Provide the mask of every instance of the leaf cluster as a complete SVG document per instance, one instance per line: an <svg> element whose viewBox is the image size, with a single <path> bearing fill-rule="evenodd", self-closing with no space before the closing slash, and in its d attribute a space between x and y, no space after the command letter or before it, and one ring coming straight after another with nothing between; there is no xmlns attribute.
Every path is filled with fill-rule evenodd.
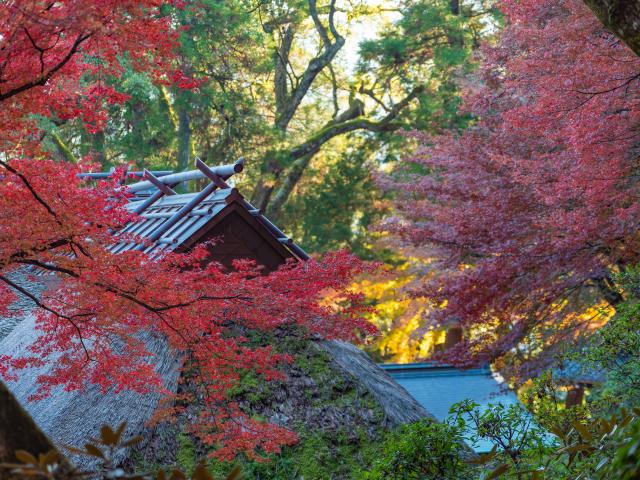
<svg viewBox="0 0 640 480"><path fill-rule="evenodd" d="M127 473L121 468L114 465L113 458L115 452L132 446L142 441L142 437L136 436L126 440L122 438L126 428L126 421L114 430L109 425L102 425L99 438L85 444L83 449L71 447L65 447L69 452L80 456L91 457L98 460L96 467L88 470L79 470L74 467L70 469L64 464L60 462L61 456L57 451L52 450L45 454L40 454L37 458L28 452L21 450L14 453L20 463L0 465L0 469L7 470L14 476L21 479L64 480L184 480L215 480L208 471L205 461L199 462L189 477L179 467L166 471L160 468L155 474L147 473ZM227 475L226 480L242 480L240 468L236 467Z"/></svg>

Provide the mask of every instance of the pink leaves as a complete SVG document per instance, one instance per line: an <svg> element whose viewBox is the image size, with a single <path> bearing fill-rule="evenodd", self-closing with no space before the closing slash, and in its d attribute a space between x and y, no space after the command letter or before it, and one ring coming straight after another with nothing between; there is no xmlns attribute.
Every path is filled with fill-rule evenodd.
<svg viewBox="0 0 640 480"><path fill-rule="evenodd" d="M391 186L404 193L397 205L405 220L395 223L398 230L418 243L437 243L450 252L443 263L446 269L439 278L427 281L421 293L446 306L436 314L442 319L459 319L477 338L469 347L468 354L481 360L502 355L521 342L530 342L544 321L562 321L566 297L576 296L591 284L590 278L605 273L610 266L636 260L640 252L636 238L640 212L637 206L638 186L633 179L636 166L632 150L636 142L640 108L637 97L640 92L640 59L604 31L592 13L579 0L528 0L502 2L508 21L495 46L482 48L482 83L476 81L466 99L466 108L478 116L478 123L458 137L422 138L423 145L408 162L418 163L434 173ZM554 338L544 337L543 347L554 344Z"/></svg>

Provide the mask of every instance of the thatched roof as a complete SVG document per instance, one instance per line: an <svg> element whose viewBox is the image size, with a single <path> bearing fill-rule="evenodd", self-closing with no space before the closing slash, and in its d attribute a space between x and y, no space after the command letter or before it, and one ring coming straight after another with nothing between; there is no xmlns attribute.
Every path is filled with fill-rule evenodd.
<svg viewBox="0 0 640 480"><path fill-rule="evenodd" d="M234 225L244 222L275 251L282 249L289 254L276 258L274 266L263 261L266 267L276 268L289 256L304 260L307 254L224 181L242 169L242 163L212 168L198 162L196 171L159 176L145 172L147 180L128 187L134 193L145 192L146 198L133 198L129 207L142 216L141 220L127 226L128 231L134 231L147 239L150 243L138 245L124 242L114 244L114 251L118 252L133 248L152 250L185 249L220 232L210 230L228 212L238 215ZM128 434L132 435L143 431L145 425L154 412L161 397L157 394L141 395L129 392L102 394L98 388L89 388L83 392L65 392L57 388L49 398L33 403L28 398L37 391L37 376L51 372L51 364L22 372L19 382L10 383L9 388L31 414L42 429L55 443L75 446L82 445L97 432L102 424L117 426L125 420L128 424ZM343 371L354 378L378 400L391 424L411 422L430 415L411 396L364 353L352 345L342 342L324 342L323 347ZM146 340L148 349L155 357L154 361L168 391L176 391L179 372L178 362L163 338L149 334ZM26 306L21 306L23 318L0 343L0 354L20 355L37 337L34 320ZM211 182L201 193L179 195L171 189L177 184L195 178L208 178ZM245 243L252 239L241 231L225 229L224 238L238 237ZM255 242L246 246L258 261L268 257ZM225 256L238 256L238 251L223 252ZM0 328L9 322L0 318Z"/></svg>
<svg viewBox="0 0 640 480"><path fill-rule="evenodd" d="M159 394L142 395L127 391L103 395L97 387L91 387L83 392L65 392L60 388L54 390L49 398L30 402L29 397L37 391L37 375L49 373L54 365L50 364L39 368L34 368L21 372L19 382L9 382L8 387L45 433L58 445L81 446L97 434L101 425L106 424L116 426L127 421L127 435L134 435L149 431L144 428L156 409L161 398ZM318 348L327 352L339 371L343 372L372 394L383 410L388 424L393 425L412 422L425 417L434 418L402 387L396 382L365 353L351 344L339 341L318 342ZM170 351L164 339L150 334L146 340L149 350L154 354L156 367L169 391L176 391L179 372L179 365L175 355ZM18 355L38 337L34 317L27 311L22 319L0 343L0 354ZM72 458L81 466L87 466L88 460L84 458ZM126 452L121 452L119 458L124 458Z"/></svg>
<svg viewBox="0 0 640 480"><path fill-rule="evenodd" d="M426 417L436 419L425 408L387 373L379 366L364 352L352 344L341 341L328 341L321 344L322 348L327 351L334 362L343 370L352 376L366 389L374 396L383 409L391 425L410 423Z"/></svg>
<svg viewBox="0 0 640 480"><path fill-rule="evenodd" d="M82 446L92 437L96 436L104 423L115 427L126 421L128 425L126 434L135 435L141 431L156 409L161 396L155 393L143 395L128 391L103 395L97 387L90 387L85 391L64 392L61 388L54 389L50 397L32 402L28 398L38 390L37 376L48 373L54 367L51 363L39 368L31 368L20 373L18 382L6 382L9 388L41 428L57 445ZM169 351L166 341L150 334L147 339L148 348L154 355L154 362L169 391L175 391L179 373L177 357ZM33 315L27 315L0 343L0 353L18 355L22 352L37 338L38 332L35 328L35 321ZM86 465L87 458L73 458L80 465Z"/></svg>

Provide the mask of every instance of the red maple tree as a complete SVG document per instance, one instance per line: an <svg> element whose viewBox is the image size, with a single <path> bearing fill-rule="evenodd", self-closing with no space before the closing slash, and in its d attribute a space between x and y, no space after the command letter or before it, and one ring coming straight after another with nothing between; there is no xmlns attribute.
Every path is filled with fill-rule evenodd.
<svg viewBox="0 0 640 480"><path fill-rule="evenodd" d="M428 174L404 176L401 180L385 180L388 186L400 191L399 214L389 225L417 243L434 243L443 248L443 274L427 282L419 293L431 298L438 309L433 321L459 321L467 331L466 341L450 352L447 359L462 364L493 360L513 351L525 365L538 369L552 357L538 354L542 345L548 354L568 347L589 325L588 319L576 315L568 322L567 311L586 293L593 296L596 289L612 304L621 298L609 279L611 270L640 259L637 150L640 113L640 59L600 25L594 15L579 0L525 0L501 2L507 22L495 45L485 45L480 52L481 70L467 84L466 108L477 117L474 126L463 132L447 132L435 137L414 133L423 146L406 163Z"/></svg>
<svg viewBox="0 0 640 480"><path fill-rule="evenodd" d="M21 358L0 357L0 376L15 377L21 369L55 359L56 367L41 379L37 397L49 395L53 387L61 386L68 390L81 389L90 384L99 385L103 391L129 389L141 392L163 388L144 339L151 335L164 336L195 376L196 389L187 400L204 399L204 407L194 431L208 444L220 446L216 454L227 459L241 451L249 455L277 451L281 445L295 442L295 435L286 429L252 420L227 398L227 390L239 380L242 371L251 370L268 380L281 377L277 366L290 358L267 347L253 348L238 331L269 330L293 324L324 338L360 339L374 330L361 316L362 300L347 289L351 276L367 268L343 251L328 256L323 260L289 264L267 276L252 262L238 262L234 271L225 271L219 264L203 262L207 250L203 245L186 254L170 253L153 260L137 250L113 256L107 248L114 242L112 233L134 218L126 211L124 194L118 195L113 182L88 185L77 177L82 167L52 161L41 151L34 116L83 119L89 129L100 129L104 121L104 102L122 102L124 97L104 84L102 74L119 75L119 57L125 54L133 65L162 79L170 64L173 38L168 19L161 14L164 1L84 0L52 1L14 0L0 6L0 200L0 313L5 316L17 292L31 299L36 306L36 325L43 333ZM40 295L14 282L12 272L24 267L36 267L58 276L56 285ZM332 291L332 303L323 301L327 292Z"/></svg>

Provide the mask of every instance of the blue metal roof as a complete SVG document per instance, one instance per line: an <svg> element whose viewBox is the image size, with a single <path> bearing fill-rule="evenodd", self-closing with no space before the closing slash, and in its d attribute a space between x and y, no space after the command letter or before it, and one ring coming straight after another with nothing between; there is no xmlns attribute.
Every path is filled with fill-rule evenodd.
<svg viewBox="0 0 640 480"><path fill-rule="evenodd" d="M425 409L440 421L446 420L449 415L449 409L453 404L469 399L480 405L481 410L485 408L490 404L500 403L506 406L520 402L515 393L509 389L500 376L494 373L487 367L466 370L462 370L449 366L430 363L416 363L414 364L382 364L381 367L413 396ZM477 452L489 452L493 446L489 441L481 441L470 446Z"/></svg>

